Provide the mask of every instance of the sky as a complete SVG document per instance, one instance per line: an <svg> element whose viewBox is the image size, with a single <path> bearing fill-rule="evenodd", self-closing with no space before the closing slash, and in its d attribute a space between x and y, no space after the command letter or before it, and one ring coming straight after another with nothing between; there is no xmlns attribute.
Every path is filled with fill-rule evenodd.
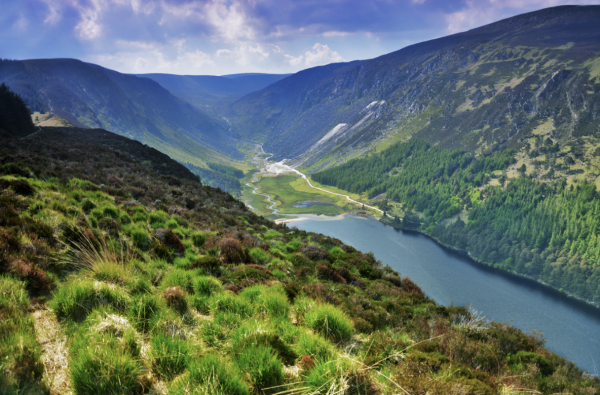
<svg viewBox="0 0 600 395"><path fill-rule="evenodd" d="M126 73L164 73L198 75L220 75L250 72L273 73L293 73L307 68L330 63L372 58L398 50L408 45L467 30L515 15L557 5L570 4L579 5L600 4L600 0L303 0L0 0L0 59L75 58Z"/></svg>

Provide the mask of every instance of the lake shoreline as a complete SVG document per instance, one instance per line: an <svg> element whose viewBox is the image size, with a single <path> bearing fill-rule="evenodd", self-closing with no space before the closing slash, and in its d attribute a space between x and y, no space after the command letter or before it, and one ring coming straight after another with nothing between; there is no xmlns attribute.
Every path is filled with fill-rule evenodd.
<svg viewBox="0 0 600 395"><path fill-rule="evenodd" d="M470 260L473 263L483 268L489 269L497 273L516 277L543 286L568 298L594 308L600 310L600 306L593 302L568 293L560 290L551 285L527 275L522 274L512 271L496 268L473 256L470 251L458 248L444 243L432 236L420 230L403 228L395 226L371 215L367 214L351 213L345 213L335 216L331 216L311 214L287 214L298 218L286 219L278 219L273 222L280 224L285 223L285 224L298 222L307 219L321 221L327 221L342 220L348 215L361 218L370 217L376 219L381 223L394 229L404 232L421 235L433 241L439 246L443 248ZM322 218L327 217L328 219Z"/></svg>
<svg viewBox="0 0 600 395"><path fill-rule="evenodd" d="M333 217L296 215L285 220L295 220L288 225L304 230L325 234L363 251L372 251L379 260L404 276L410 277L436 303L444 306L469 304L492 320L517 326L524 331L538 330L544 333L549 350L576 362L580 367L592 373L597 371L591 355L600 355L600 344L597 334L600 329L600 312L597 307L533 279L487 265L472 258L467 251L444 245L428 235L418 231L394 228L374 219L345 214Z"/></svg>

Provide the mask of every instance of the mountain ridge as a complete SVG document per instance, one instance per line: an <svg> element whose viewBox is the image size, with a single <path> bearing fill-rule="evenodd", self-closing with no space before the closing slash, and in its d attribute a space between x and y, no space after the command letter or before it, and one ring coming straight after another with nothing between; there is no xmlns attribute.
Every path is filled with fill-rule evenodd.
<svg viewBox="0 0 600 395"><path fill-rule="evenodd" d="M173 95L158 83L150 79L124 74L95 65L72 59L41 59L43 60L0 61L0 80L6 83L28 103L31 111L50 112L68 120L74 125L95 128L101 127L141 141L167 152L179 160L207 168L205 161L222 162L227 156L239 159L241 155L235 147L236 143L228 136L226 123L195 108L183 100Z"/></svg>
<svg viewBox="0 0 600 395"><path fill-rule="evenodd" d="M345 157L352 157L391 141L399 141L414 135L425 139L432 143L454 148L460 145L468 149L496 149L501 146L517 147L541 119L522 107L525 102L538 100L537 111L542 114L553 112L557 100L565 106L573 90L580 96L588 80L579 74L593 71L600 51L600 6L562 6L524 14L465 32L413 45L383 56L362 62L355 67L313 84L307 79L302 89L290 90L292 80L302 86L302 77L312 72L307 70L287 78L284 89L283 80L262 91L255 92L233 104L232 112L241 114L237 123L233 121L233 129L247 133L250 128L268 131L257 134L258 139L268 140L264 148L274 153L274 159L298 159L301 166L310 170L330 166ZM378 114L374 113L349 135L328 145L328 154L311 157L306 153L310 147L339 124L357 125L366 115L360 113L372 102L385 102ZM595 125L597 94L592 94L593 113L585 109L581 99L575 100L573 111L581 122L586 117ZM561 138L566 141L570 120L554 119ZM546 93L540 96L530 85L546 86ZM505 109L516 97L520 108ZM275 99L287 91L290 97L285 101ZM557 78L556 84L547 84L554 74ZM561 98L549 97L554 90ZM571 118L571 114L559 114L564 118ZM477 139L470 137L468 133L477 134ZM587 132L578 130L575 135Z"/></svg>

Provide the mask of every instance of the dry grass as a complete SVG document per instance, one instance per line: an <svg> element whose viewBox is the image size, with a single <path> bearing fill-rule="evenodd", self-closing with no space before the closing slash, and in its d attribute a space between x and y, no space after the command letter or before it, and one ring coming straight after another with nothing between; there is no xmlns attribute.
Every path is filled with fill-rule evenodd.
<svg viewBox="0 0 600 395"><path fill-rule="evenodd" d="M70 374L68 366L68 355L67 340L55 316L51 310L42 306L32 314L34 321L38 341L42 347L43 353L41 358L44 365L44 380L50 388L52 394L73 394L70 379Z"/></svg>

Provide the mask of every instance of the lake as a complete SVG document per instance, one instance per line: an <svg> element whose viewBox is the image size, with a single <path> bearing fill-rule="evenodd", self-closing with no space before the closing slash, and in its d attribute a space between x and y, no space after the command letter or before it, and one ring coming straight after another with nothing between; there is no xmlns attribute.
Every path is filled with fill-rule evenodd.
<svg viewBox="0 0 600 395"><path fill-rule="evenodd" d="M426 294L440 304L471 305L492 321L507 322L527 332L535 328L544 333L547 348L572 361L581 368L593 374L598 374L600 361L600 310L533 281L506 273L480 264L461 254L445 248L421 234L397 230L374 219L350 215L331 217L309 215L287 225L300 229L324 234L335 238L364 252L372 251L377 259L388 265L401 274L414 280Z"/></svg>

